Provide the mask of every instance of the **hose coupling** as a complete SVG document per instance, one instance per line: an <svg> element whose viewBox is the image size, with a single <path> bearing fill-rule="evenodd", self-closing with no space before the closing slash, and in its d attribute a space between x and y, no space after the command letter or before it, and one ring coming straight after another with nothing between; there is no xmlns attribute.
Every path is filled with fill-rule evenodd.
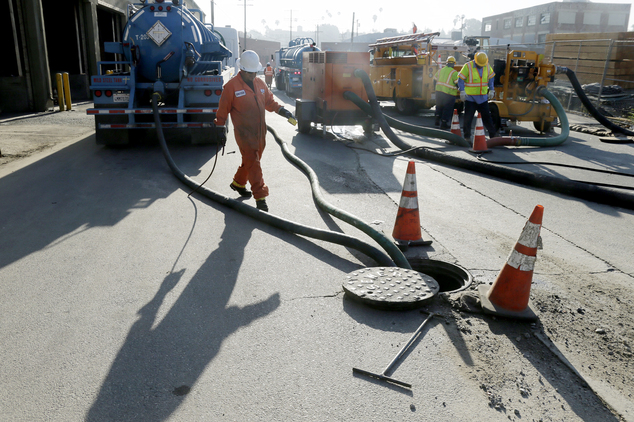
<svg viewBox="0 0 634 422"><path fill-rule="evenodd" d="M564 66L556 66L555 73L557 74L568 73L568 68Z"/></svg>

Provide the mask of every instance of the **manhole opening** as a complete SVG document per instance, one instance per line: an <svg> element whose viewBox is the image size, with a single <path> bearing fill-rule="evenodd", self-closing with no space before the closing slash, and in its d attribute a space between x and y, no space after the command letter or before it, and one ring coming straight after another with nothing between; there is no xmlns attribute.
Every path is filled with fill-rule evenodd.
<svg viewBox="0 0 634 422"><path fill-rule="evenodd" d="M411 260L410 264L414 270L428 275L432 277L439 283L439 293L459 291L465 289L471 285L473 278L470 272L464 268L458 265L436 260L422 259L424 260Z"/></svg>

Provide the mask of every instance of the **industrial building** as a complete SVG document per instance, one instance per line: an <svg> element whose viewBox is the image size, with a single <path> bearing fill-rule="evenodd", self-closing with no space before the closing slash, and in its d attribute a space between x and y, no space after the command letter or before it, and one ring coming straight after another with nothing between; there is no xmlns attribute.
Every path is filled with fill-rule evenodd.
<svg viewBox="0 0 634 422"><path fill-rule="evenodd" d="M88 100L90 96L88 85L90 75L97 74L97 62L104 60L115 60L114 55L103 52L104 41L120 41L121 32L127 20L126 16L129 0L68 0L62 1L26 0L0 0L2 11L0 15L0 33L8 46L0 71L0 110L6 112L45 111L53 106L56 96L55 73L68 72L73 100ZM187 0L185 4L191 9L199 9L195 0ZM199 15L202 21L205 16L199 11Z"/></svg>
<svg viewBox="0 0 634 422"><path fill-rule="evenodd" d="M526 8L483 18L481 35L493 38L502 38L525 44L545 43L547 34L568 33L611 33L627 31L631 6L630 4L603 3L595 3L587 1L565 1L547 3L542 5Z"/></svg>

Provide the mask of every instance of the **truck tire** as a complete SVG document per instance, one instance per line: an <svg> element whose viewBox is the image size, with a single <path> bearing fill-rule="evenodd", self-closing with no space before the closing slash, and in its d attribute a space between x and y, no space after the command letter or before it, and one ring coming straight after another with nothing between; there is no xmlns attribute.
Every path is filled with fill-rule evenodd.
<svg viewBox="0 0 634 422"><path fill-rule="evenodd" d="M501 129L501 120L498 107L495 103L489 103L490 112L493 123L496 133L499 133Z"/></svg>
<svg viewBox="0 0 634 422"><path fill-rule="evenodd" d="M279 74L275 76L275 84L277 89L279 90L283 90L285 89L283 72L280 72Z"/></svg>
<svg viewBox="0 0 634 422"><path fill-rule="evenodd" d="M414 101L404 98L395 98L394 100L396 108L399 113L403 115L411 115L416 111L416 107Z"/></svg>

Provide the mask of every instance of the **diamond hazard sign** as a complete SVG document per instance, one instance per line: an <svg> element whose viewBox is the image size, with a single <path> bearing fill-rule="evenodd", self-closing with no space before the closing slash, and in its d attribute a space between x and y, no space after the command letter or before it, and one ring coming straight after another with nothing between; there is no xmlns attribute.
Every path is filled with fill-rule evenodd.
<svg viewBox="0 0 634 422"><path fill-rule="evenodd" d="M171 32L159 21L158 21L147 31L147 35L159 46L160 46L171 36Z"/></svg>

